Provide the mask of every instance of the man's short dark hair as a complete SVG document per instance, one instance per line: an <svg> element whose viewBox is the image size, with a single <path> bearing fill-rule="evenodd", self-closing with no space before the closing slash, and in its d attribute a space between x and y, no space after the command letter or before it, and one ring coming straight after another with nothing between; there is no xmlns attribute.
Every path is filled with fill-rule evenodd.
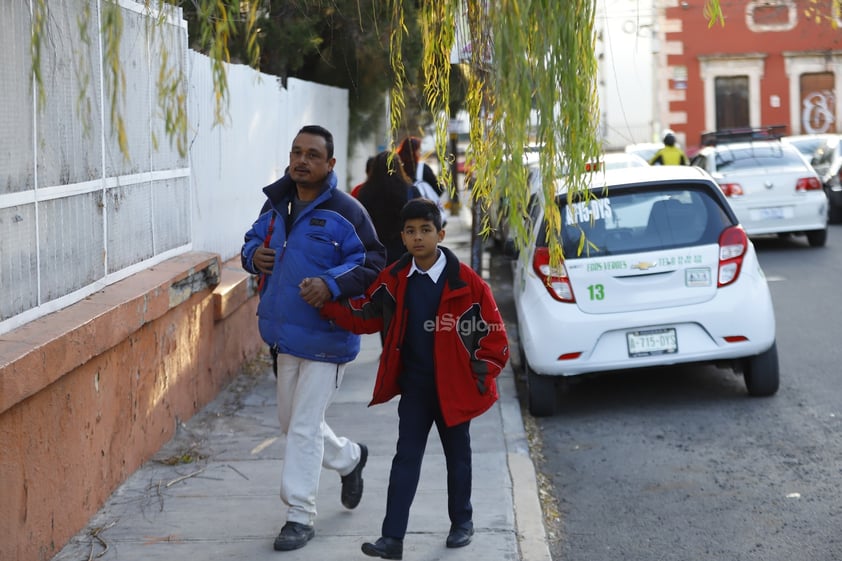
<svg viewBox="0 0 842 561"><path fill-rule="evenodd" d="M304 133L323 137L325 140L327 152L327 158L330 159L334 157L334 142L332 133L322 126L316 125L308 125L301 128L298 132L299 135Z"/></svg>
<svg viewBox="0 0 842 561"><path fill-rule="evenodd" d="M430 200L425 198L415 198L408 201L403 207L400 213L402 224L405 225L406 221L412 219L422 219L432 221L437 231L442 230L442 219L441 212L436 202Z"/></svg>

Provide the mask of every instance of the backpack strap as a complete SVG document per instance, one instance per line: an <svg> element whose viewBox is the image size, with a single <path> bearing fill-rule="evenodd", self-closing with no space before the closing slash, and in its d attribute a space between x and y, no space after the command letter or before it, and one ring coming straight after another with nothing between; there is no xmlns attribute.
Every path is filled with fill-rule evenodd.
<svg viewBox="0 0 842 561"><path fill-rule="evenodd" d="M268 229L267 235L264 240L263 245L264 247L268 247L271 240L272 235L274 231L274 227L275 221L277 214L273 210ZM266 275L265 273L261 273L259 279L257 291L260 293L265 283Z"/></svg>

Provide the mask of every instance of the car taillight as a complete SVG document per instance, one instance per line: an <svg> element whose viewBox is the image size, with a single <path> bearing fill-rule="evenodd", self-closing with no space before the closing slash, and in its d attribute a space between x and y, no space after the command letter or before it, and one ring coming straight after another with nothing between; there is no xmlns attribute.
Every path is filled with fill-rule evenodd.
<svg viewBox="0 0 842 561"><path fill-rule="evenodd" d="M720 188L726 197L739 196L744 194L743 190L740 184L736 183L720 183Z"/></svg>
<svg viewBox="0 0 842 561"><path fill-rule="evenodd" d="M796 192L803 192L822 189L822 184L817 178L813 177L806 177L798 180L796 184Z"/></svg>
<svg viewBox="0 0 842 561"><path fill-rule="evenodd" d="M748 239L746 234L741 226L732 226L723 231L720 235L719 240L719 254L718 287L722 287L734 282L739 276L744 256L748 247Z"/></svg>
<svg viewBox="0 0 842 561"><path fill-rule="evenodd" d="M552 297L557 300L563 302L576 302L572 289L566 270L563 263L559 264L558 268L552 268L550 265L550 257L548 248L542 247L536 249L533 259L533 268L536 273Z"/></svg>

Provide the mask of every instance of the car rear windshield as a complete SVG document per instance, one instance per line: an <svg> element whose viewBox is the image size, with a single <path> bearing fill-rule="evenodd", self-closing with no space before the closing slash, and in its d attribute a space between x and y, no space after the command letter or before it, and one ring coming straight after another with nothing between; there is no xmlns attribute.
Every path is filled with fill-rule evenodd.
<svg viewBox="0 0 842 561"><path fill-rule="evenodd" d="M724 149L716 154L716 170L724 172L729 172L761 168L788 167L793 165L806 167L797 150L788 150L779 145L774 147L750 148L736 150Z"/></svg>
<svg viewBox="0 0 842 561"><path fill-rule="evenodd" d="M561 236L565 259L625 254L651 250L686 247L718 243L719 236L723 230L734 223L709 190L695 185L679 186L673 185L665 189L624 189L611 192L595 191L591 200L567 204L565 197L557 199L561 209L562 225ZM538 246L546 246L545 236L539 236ZM541 231L546 232L545 221Z"/></svg>

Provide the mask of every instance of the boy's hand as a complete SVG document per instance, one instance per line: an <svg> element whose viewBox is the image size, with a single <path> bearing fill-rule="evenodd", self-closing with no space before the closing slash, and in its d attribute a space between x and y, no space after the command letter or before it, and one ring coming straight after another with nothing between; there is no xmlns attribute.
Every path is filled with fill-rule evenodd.
<svg viewBox="0 0 842 561"><path fill-rule="evenodd" d="M255 267L257 269L261 272L267 274L271 274L273 269L275 257L275 250L264 246L261 246L256 249L252 260Z"/></svg>
<svg viewBox="0 0 842 561"><path fill-rule="evenodd" d="M323 304L331 299L331 294L327 285L323 279L316 277L309 277L303 279L299 285L301 297L309 304L317 308L321 308Z"/></svg>

